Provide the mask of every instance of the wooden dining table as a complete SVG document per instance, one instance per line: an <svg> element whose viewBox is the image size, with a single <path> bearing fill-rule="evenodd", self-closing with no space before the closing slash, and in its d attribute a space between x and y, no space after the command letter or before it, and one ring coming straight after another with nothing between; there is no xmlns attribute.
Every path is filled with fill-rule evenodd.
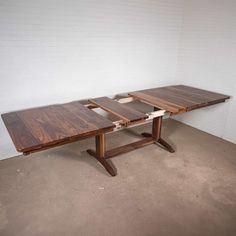
<svg viewBox="0 0 236 236"><path fill-rule="evenodd" d="M115 176L117 172L113 165L107 159L145 146L151 144L157 144L172 153L176 150L161 137L162 118L167 113L171 116L223 102L230 98L230 96L210 91L183 85L173 85L130 92L127 96L120 99L104 97L89 99L87 103L83 104L78 101L71 102L63 104L58 104L10 112L2 114L2 118L14 144L17 151L25 155L73 142L90 137L95 137L95 150L90 149L86 151L98 160L104 167L110 175ZM106 150L106 134L112 132L125 128L144 124L152 119L152 133L141 133L142 138L138 141L108 150ZM145 113L125 104L133 101L137 101L148 104L152 107L152 111ZM112 121L98 113L93 109L100 108L114 115L118 120Z"/></svg>

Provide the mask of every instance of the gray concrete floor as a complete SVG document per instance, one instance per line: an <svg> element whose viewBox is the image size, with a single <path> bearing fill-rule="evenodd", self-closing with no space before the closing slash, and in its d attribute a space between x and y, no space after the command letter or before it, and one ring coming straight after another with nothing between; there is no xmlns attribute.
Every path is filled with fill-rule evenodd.
<svg viewBox="0 0 236 236"><path fill-rule="evenodd" d="M172 120L165 120L163 130L163 137L176 148L176 153L172 154L155 145L151 145L117 157L112 160L118 171L118 176L110 177L97 161L88 155L85 150L94 145L94 140L90 139L32 155L28 157L17 157L0 162L0 236L69 235L159 235L212 235L217 236L236 235L236 145ZM138 139L138 133L151 129L149 124L129 130L114 133L107 136L108 148Z"/></svg>

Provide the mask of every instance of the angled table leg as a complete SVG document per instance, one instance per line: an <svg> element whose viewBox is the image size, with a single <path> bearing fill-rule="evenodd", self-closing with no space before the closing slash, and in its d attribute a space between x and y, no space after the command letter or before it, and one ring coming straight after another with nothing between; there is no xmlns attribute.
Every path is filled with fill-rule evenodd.
<svg viewBox="0 0 236 236"><path fill-rule="evenodd" d="M170 152L173 153L175 152L174 148L163 139L161 137L162 118L162 116L158 117L156 117L153 119L152 128L152 133L147 133L145 132L141 134L145 137L151 137L153 138L155 143L160 145ZM155 108L154 109L155 111Z"/></svg>
<svg viewBox="0 0 236 236"><path fill-rule="evenodd" d="M100 134L95 137L96 147L96 151L89 149L88 148L87 152L98 160L104 167L111 176L116 176L116 172L110 164L106 161L105 156L106 149L105 140L105 134Z"/></svg>
<svg viewBox="0 0 236 236"><path fill-rule="evenodd" d="M172 153L176 152L175 151L171 145L167 143L164 139L161 138L161 133L162 121L162 117L157 117L153 119L152 134L153 139L154 139L156 144L160 144L162 146L167 150Z"/></svg>
<svg viewBox="0 0 236 236"><path fill-rule="evenodd" d="M156 142L162 145L165 149L172 153L176 152L175 151L173 147L171 145L161 138Z"/></svg>

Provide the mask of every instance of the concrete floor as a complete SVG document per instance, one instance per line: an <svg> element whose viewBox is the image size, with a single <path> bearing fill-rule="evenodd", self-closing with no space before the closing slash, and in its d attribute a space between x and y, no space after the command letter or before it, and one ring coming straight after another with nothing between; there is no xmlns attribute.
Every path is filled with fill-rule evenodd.
<svg viewBox="0 0 236 236"><path fill-rule="evenodd" d="M112 159L118 171L118 176L110 177L98 163L84 151L93 146L94 140L90 139L58 148L32 155L31 157L17 157L0 162L0 235L18 236L51 235L100 235L104 236L127 235L159 235L192 235L212 235L217 236L236 235L236 145L223 140L172 120L165 120L163 130L163 137L176 148L176 153L172 154L155 145L150 145L146 147ZM150 124L130 130L118 132L108 135L108 146L113 146L136 140L139 133L150 129Z"/></svg>

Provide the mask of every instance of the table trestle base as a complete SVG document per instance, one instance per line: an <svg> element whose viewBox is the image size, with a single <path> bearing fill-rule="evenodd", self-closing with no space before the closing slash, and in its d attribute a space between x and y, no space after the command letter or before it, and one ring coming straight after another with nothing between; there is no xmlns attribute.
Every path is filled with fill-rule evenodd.
<svg viewBox="0 0 236 236"><path fill-rule="evenodd" d="M161 136L162 116L160 117L156 117L153 119L152 130L152 134L146 133L142 133L147 137L138 141L114 148L106 151L106 147L105 134L101 134L96 136L95 138L96 150L88 149L87 151L90 155L94 157L101 163L111 176L115 176L117 174L115 168L114 169L112 162L108 163L106 159L108 159L134 150L152 144L156 144L160 145L173 154L174 150L170 144L169 144L161 138Z"/></svg>

